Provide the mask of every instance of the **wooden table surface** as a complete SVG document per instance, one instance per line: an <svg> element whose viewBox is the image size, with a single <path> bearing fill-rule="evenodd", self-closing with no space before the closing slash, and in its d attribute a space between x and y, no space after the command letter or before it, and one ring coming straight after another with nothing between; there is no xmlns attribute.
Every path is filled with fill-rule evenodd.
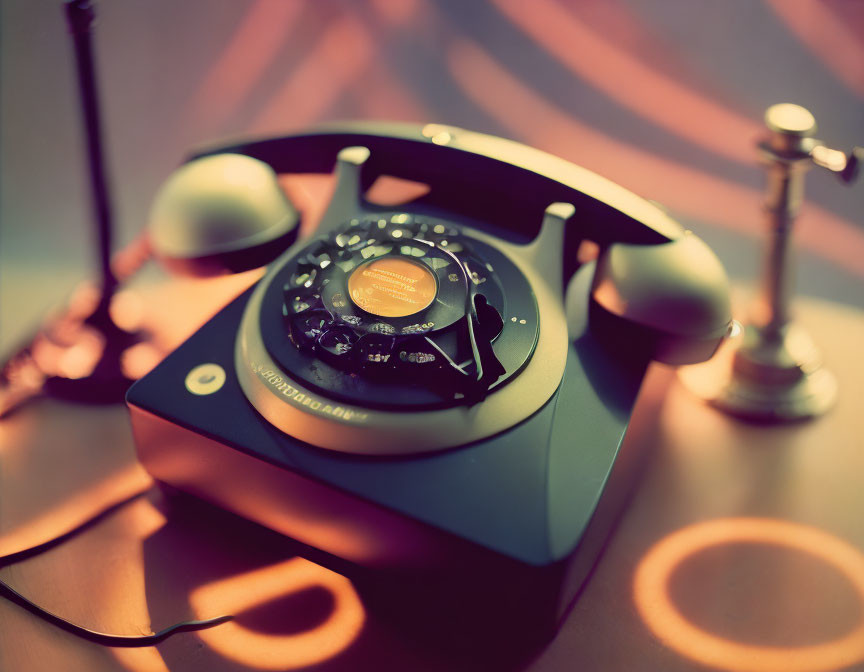
<svg viewBox="0 0 864 672"><path fill-rule="evenodd" d="M709 669L797 672L864 668L864 414L860 394L864 386L864 316L859 310L819 301L801 301L800 313L840 382L839 404L822 419L794 425L763 427L736 422L693 399L665 367L650 370L627 441L647 441L653 451L646 473L587 587L557 637L529 663L529 670L647 670L668 672ZM187 618L234 612L237 620L206 631L180 634L155 647L135 649L106 648L81 640L42 622L12 603L0 600L0 669L4 672L143 670L497 670L509 667L488 644L454 656L442 642L427 641L374 618L364 608L365 594L344 578L295 555L293 545L276 534L204 505L174 504L156 487L89 529L45 553L0 570L2 579L41 605L79 624L114 633L143 634ZM0 555L46 540L151 483L136 461L125 406L88 407L40 399L0 423ZM178 342L219 305L255 278L248 275L212 281L166 281L141 289L146 320L167 346ZM501 631L502 640L519 635Z"/></svg>

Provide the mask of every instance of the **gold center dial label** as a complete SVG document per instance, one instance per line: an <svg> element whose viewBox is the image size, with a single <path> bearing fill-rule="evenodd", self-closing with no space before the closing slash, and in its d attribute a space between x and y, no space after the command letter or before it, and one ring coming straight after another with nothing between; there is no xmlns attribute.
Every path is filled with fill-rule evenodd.
<svg viewBox="0 0 864 672"><path fill-rule="evenodd" d="M436 297L437 285L434 274L422 264L399 257L382 257L363 264L355 269L348 280L348 287L351 299L360 308L370 313L384 317L402 317L414 314L428 307Z"/></svg>

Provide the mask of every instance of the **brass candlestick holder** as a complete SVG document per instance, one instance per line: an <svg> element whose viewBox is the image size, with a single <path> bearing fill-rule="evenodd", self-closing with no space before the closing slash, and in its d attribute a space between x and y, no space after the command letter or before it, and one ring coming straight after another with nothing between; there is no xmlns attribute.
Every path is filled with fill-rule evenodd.
<svg viewBox="0 0 864 672"><path fill-rule="evenodd" d="M745 326L742 333L707 363L682 369L680 375L685 385L697 395L725 412L751 420L777 422L798 420L820 415L829 409L836 399L837 387L835 377L823 367L819 350L802 327L793 321L791 313L794 270L792 257L791 230L803 199L804 176L811 166L816 165L835 173L845 182L851 183L857 175L863 149L857 147L848 155L826 146L814 137L816 123L812 113L800 106L786 103L771 106L764 115L768 133L758 145L759 156L767 171L765 207L769 230L761 295L751 311L750 323Z"/></svg>

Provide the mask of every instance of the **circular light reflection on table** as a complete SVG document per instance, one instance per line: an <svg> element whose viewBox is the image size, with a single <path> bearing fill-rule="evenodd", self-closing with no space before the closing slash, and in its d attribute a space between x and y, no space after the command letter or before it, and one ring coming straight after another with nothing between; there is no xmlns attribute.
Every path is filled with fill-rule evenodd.
<svg viewBox="0 0 864 672"><path fill-rule="evenodd" d="M723 518L695 524L668 535L653 546L638 564L634 578L634 600L642 619L655 635L680 654L705 665L744 672L826 672L839 669L864 661L864 620L845 636L820 644L797 647L760 646L743 644L707 632L689 623L670 598L669 581L675 570L683 561L706 548L733 543L771 544L811 554L840 571L853 585L860 600L864 606L864 554L847 542L822 530L793 522L764 518Z"/></svg>

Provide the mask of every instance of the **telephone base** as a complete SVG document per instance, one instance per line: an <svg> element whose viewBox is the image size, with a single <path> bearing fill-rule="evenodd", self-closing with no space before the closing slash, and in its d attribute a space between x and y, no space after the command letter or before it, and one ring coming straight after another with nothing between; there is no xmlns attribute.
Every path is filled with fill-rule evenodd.
<svg viewBox="0 0 864 672"><path fill-rule="evenodd" d="M259 523L341 560L332 568L358 581L373 575L377 582L443 587L431 592L442 605L458 606L466 629L481 627L479 612L549 638L585 581L631 491L642 455L622 441L647 364L645 359L612 356L588 334L571 344L563 380L550 401L526 420L490 438L450 450L404 457L366 457L320 449L296 440L266 422L243 395L234 370L234 336L251 289L236 299L129 391L127 397L140 461L161 482ZM225 376L206 375L196 393L186 386L188 374L202 364L215 365Z"/></svg>

